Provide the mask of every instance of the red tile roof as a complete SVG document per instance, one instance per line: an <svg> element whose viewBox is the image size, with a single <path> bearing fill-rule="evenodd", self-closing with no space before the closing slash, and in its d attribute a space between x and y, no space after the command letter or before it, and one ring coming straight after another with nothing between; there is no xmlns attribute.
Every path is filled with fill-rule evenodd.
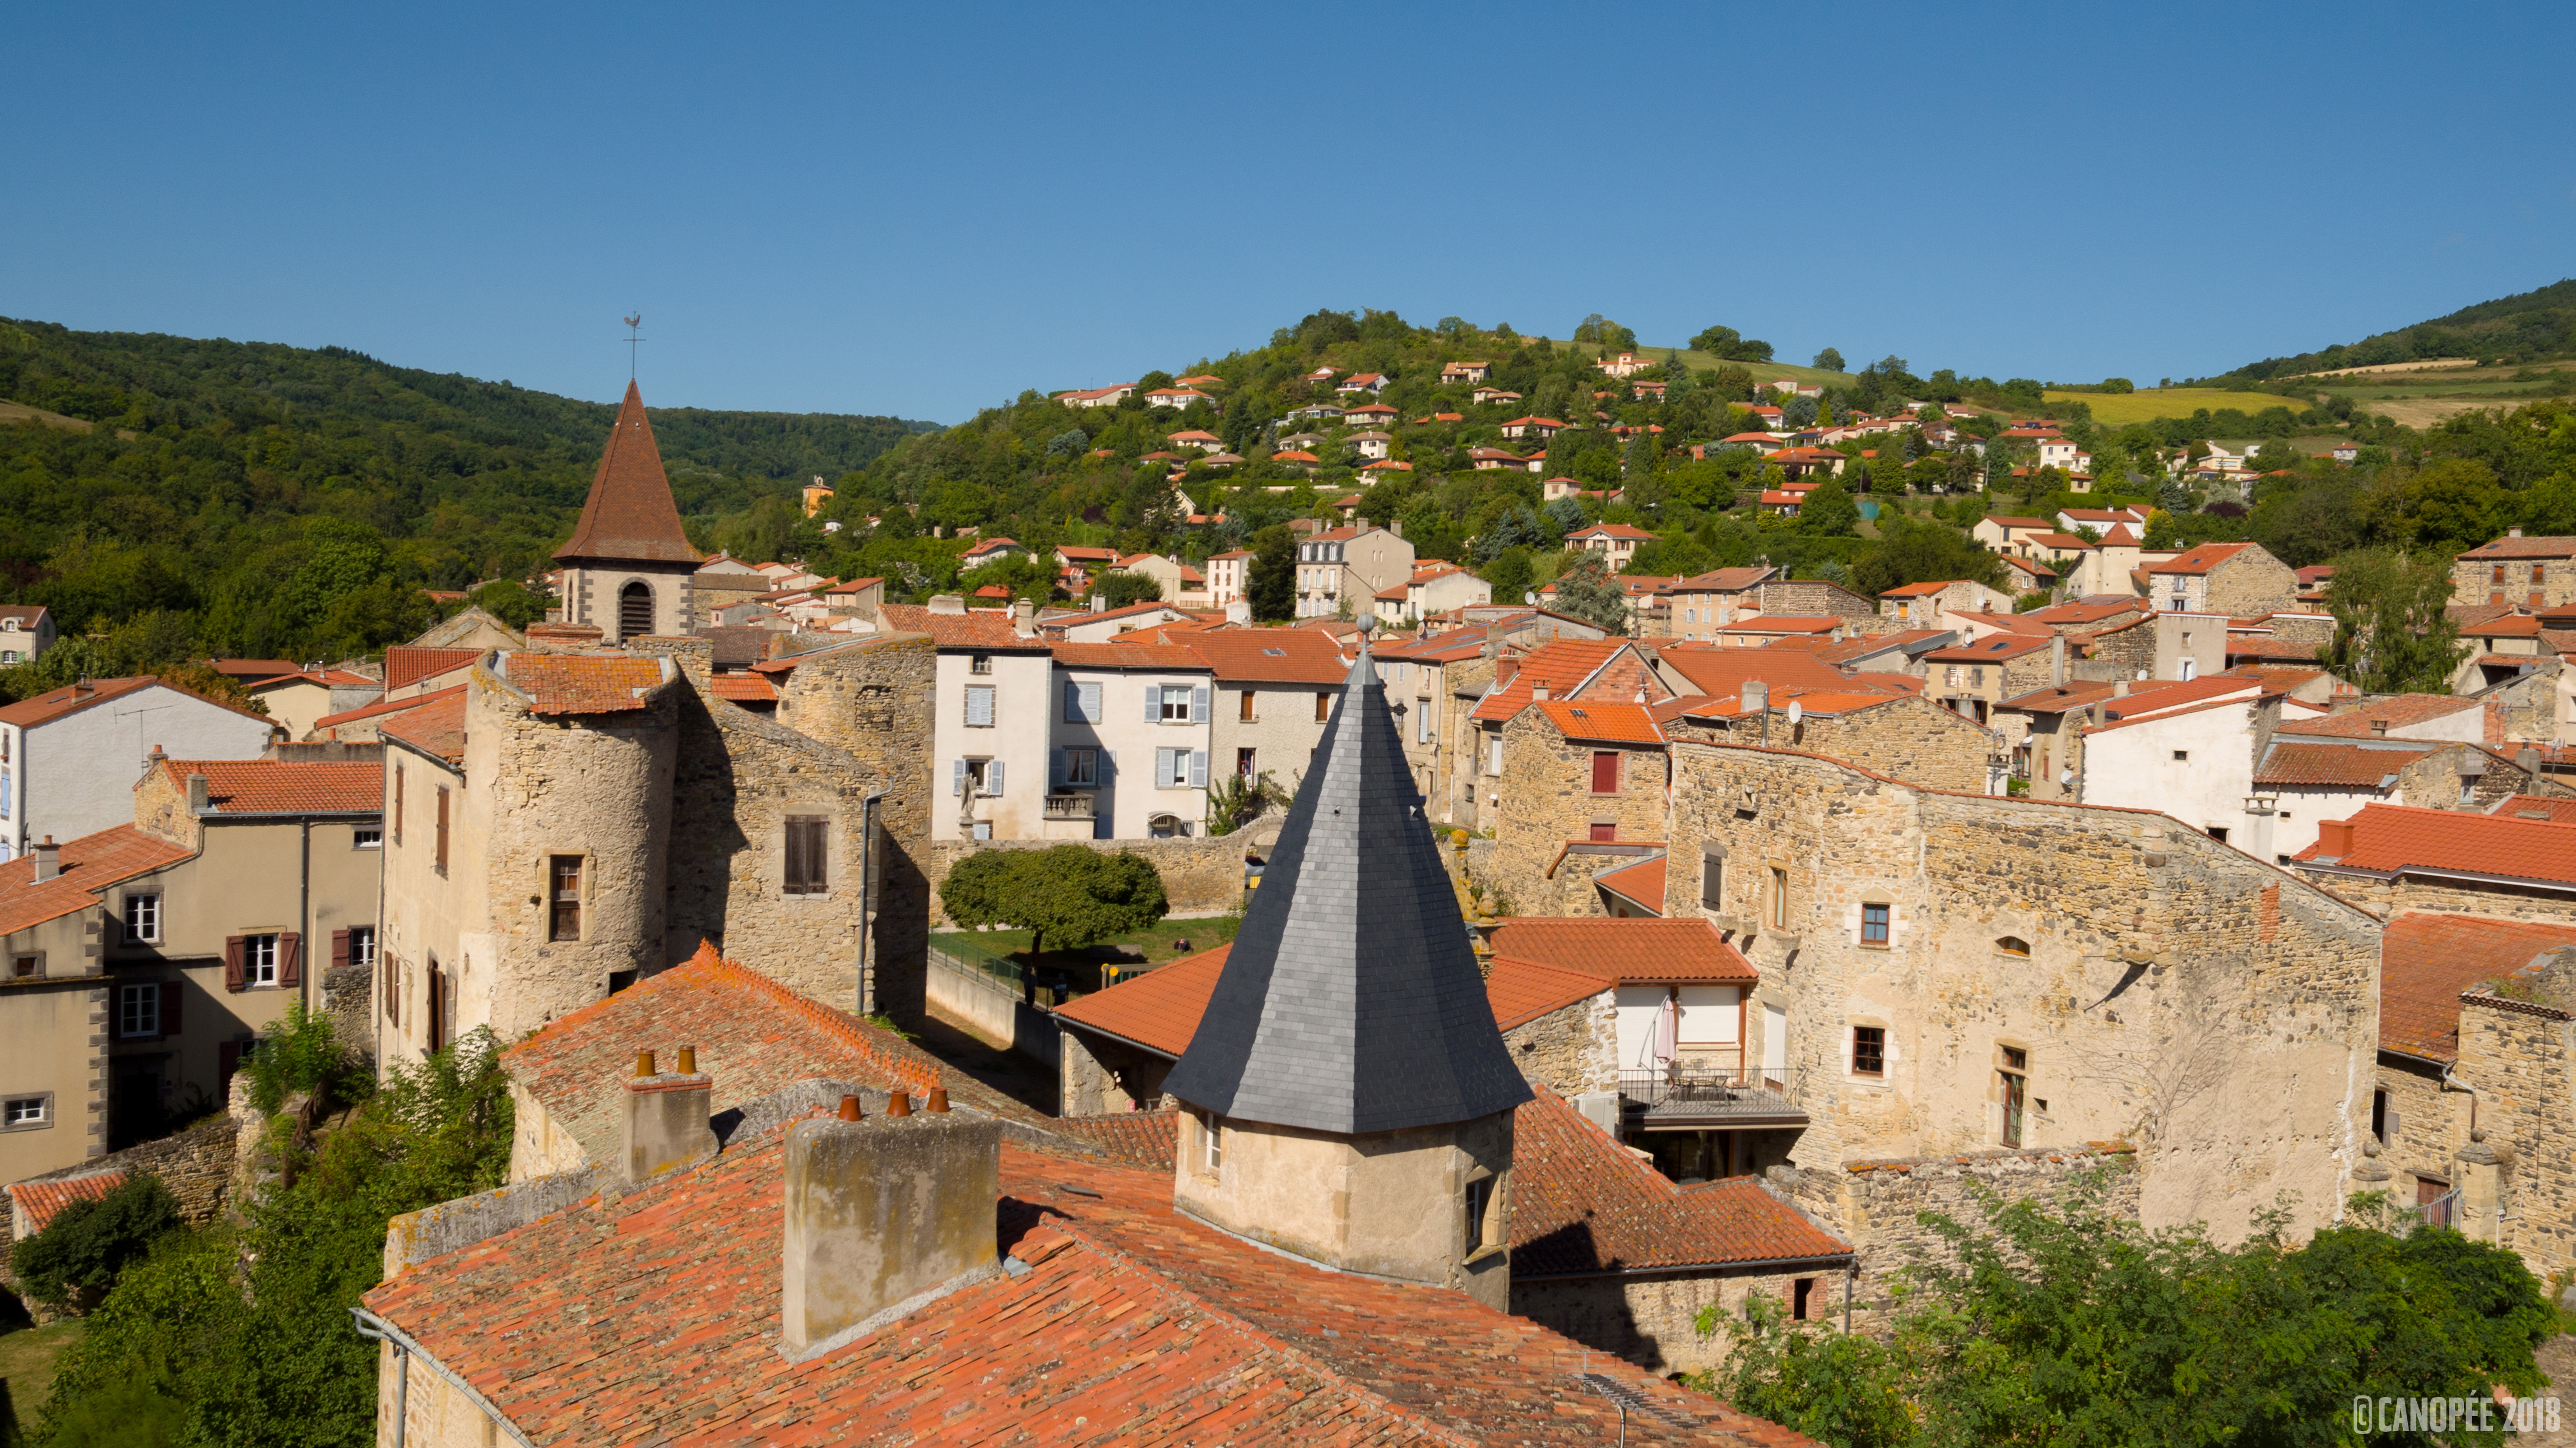
<svg viewBox="0 0 2576 1448"><path fill-rule="evenodd" d="M59 1212L76 1201L99 1201L128 1179L128 1172L120 1167L66 1177L12 1184L6 1188L12 1200L15 1216L24 1236L42 1232Z"/></svg>
<svg viewBox="0 0 2576 1448"><path fill-rule="evenodd" d="M127 825L118 825L59 845L59 871L55 878L40 882L34 879L35 858L32 852L0 864L0 935L10 934L99 903L104 891L122 881L191 856L193 851Z"/></svg>
<svg viewBox="0 0 2576 1448"><path fill-rule="evenodd" d="M1759 978L1750 963L1705 920L1514 917L1503 922L1493 937L1495 954L1515 956L1565 970L1619 981L1753 983Z"/></svg>
<svg viewBox="0 0 2576 1448"><path fill-rule="evenodd" d="M1626 640L1612 638L1593 640L1559 638L1542 645L1519 660L1518 670L1510 680L1489 692L1470 714L1471 719L1487 722L1508 722L1531 702L1534 684L1545 682L1555 697L1565 697L1597 672L1628 645Z"/></svg>
<svg viewBox="0 0 2576 1448"><path fill-rule="evenodd" d="M2301 862L2331 863L2342 869L2384 874L2411 872L2458 874L2558 884L2576 884L2576 825L2375 803L2366 805L2349 819L2354 843L2340 858L2326 853L2323 840L2294 857Z"/></svg>
<svg viewBox="0 0 2576 1448"><path fill-rule="evenodd" d="M1350 666L1335 639L1314 630L1276 629L1231 629L1198 634L1187 639L1185 645L1207 663L1218 679L1229 682L1286 683L1337 685L1345 680Z"/></svg>
<svg viewBox="0 0 2576 1448"><path fill-rule="evenodd" d="M2317 661L2320 644L2272 638L2231 638L2226 645L2225 651L2229 659L2264 659L2285 660L2302 663L2313 663Z"/></svg>
<svg viewBox="0 0 2576 1448"><path fill-rule="evenodd" d="M1660 915L1665 911L1667 857L1659 855L1615 870L1595 873L1595 884Z"/></svg>
<svg viewBox="0 0 2576 1448"><path fill-rule="evenodd" d="M1660 746L1666 740L1645 706L1627 702L1552 699L1537 702L1536 706L1558 731L1570 739L1647 746Z"/></svg>
<svg viewBox="0 0 2576 1448"><path fill-rule="evenodd" d="M421 680L470 665L483 656L484 650L472 648L439 648L398 645L387 647L384 659L385 687L388 691L404 688Z"/></svg>
<svg viewBox="0 0 2576 1448"><path fill-rule="evenodd" d="M2282 724L2280 733L2361 738L2380 737L2381 732L2372 726L2384 722L2389 733L2449 717L2464 711L2483 709L2486 702L2476 698L2435 695L2397 695L2369 701L2323 718Z"/></svg>
<svg viewBox="0 0 2576 1448"><path fill-rule="evenodd" d="M2487 561L2501 559L2558 558L2576 557L2576 537L2505 537L2492 540L2476 548L2456 555L2459 560Z"/></svg>
<svg viewBox="0 0 2576 1448"><path fill-rule="evenodd" d="M1231 949L1226 945L1178 959L1135 978L1080 998L1057 1009L1057 1017L1177 1058L1189 1046Z"/></svg>
<svg viewBox="0 0 2576 1448"><path fill-rule="evenodd" d="M2382 937L2380 1048L2446 1063L2458 1059L2459 994L2495 978L2512 976L2545 952L2576 943L2576 922L2510 921L2495 918L2408 911L2400 913L2384 927Z"/></svg>
<svg viewBox="0 0 2576 1448"><path fill-rule="evenodd" d="M1839 615L1805 616L1778 614L1763 614L1743 619L1720 628L1719 633L1746 633L1803 634L1826 633L1841 628L1847 621Z"/></svg>
<svg viewBox="0 0 2576 1448"><path fill-rule="evenodd" d="M511 686L531 699L530 712L541 715L633 711L649 707L646 695L670 677L667 659L642 657L515 653L502 656L502 675Z"/></svg>
<svg viewBox="0 0 2576 1448"><path fill-rule="evenodd" d="M2493 815L2515 818L2541 816L2560 823L2576 823L2576 798L2560 797L2543 797L2516 793L2487 812Z"/></svg>
<svg viewBox="0 0 2576 1448"><path fill-rule="evenodd" d="M1919 656L1923 661L1937 663L1993 663L2020 657L2053 646L2054 635L2034 637L2000 632L1971 643L1928 651Z"/></svg>
<svg viewBox="0 0 2576 1448"><path fill-rule="evenodd" d="M572 538L552 555L556 559L634 560L695 563L702 557L686 539L637 385L631 379Z"/></svg>
<svg viewBox="0 0 2576 1448"><path fill-rule="evenodd" d="M162 768L169 781L184 794L190 774L207 776L209 804L221 814L381 813L383 805L383 766L381 762L221 761L164 760Z"/></svg>
<svg viewBox="0 0 2576 1448"><path fill-rule="evenodd" d="M113 699L162 682L152 675L118 678L94 679L49 691L0 709L0 723L29 729L73 714L105 700Z"/></svg>
<svg viewBox="0 0 2576 1448"><path fill-rule="evenodd" d="M1785 687L1834 692L1853 688L1851 679L1809 653L1790 650L1672 646L1660 650L1660 662L1689 682L1696 691L1716 698L1740 695L1744 682L1764 681L1776 695Z"/></svg>
<svg viewBox="0 0 2576 1448"><path fill-rule="evenodd" d="M236 680L251 681L300 672L299 666L292 661L279 659L211 658L206 661L206 666L217 673Z"/></svg>
<svg viewBox="0 0 2576 1448"><path fill-rule="evenodd" d="M2301 743L2284 740L2273 743L2252 778L2257 785L2293 785L2340 786L2351 789L2376 789L2403 769L2434 753L2434 748L2389 749L2338 743Z"/></svg>
<svg viewBox="0 0 2576 1448"><path fill-rule="evenodd" d="M258 694L268 689L302 683L344 687L381 687L378 680L345 669L323 668L294 672L257 679L245 685L248 692Z"/></svg>
<svg viewBox="0 0 2576 1448"><path fill-rule="evenodd" d="M2147 572L2154 575L2204 574L2253 545L2248 543L2207 543L2188 550L2166 561L2147 565Z"/></svg>
<svg viewBox="0 0 2576 1448"><path fill-rule="evenodd" d="M313 727L320 729L407 711L431 702L461 695L468 685L460 683L447 688L398 700L380 701L359 708L321 717Z"/></svg>
<svg viewBox="0 0 2576 1448"><path fill-rule="evenodd" d="M753 674L726 674L713 676L710 681L710 690L716 697L740 704L775 703L780 697L776 688L765 676Z"/></svg>
<svg viewBox="0 0 2576 1448"><path fill-rule="evenodd" d="M1766 1191L1756 1177L1739 1177L1690 1188L1676 1186L1543 1086L1534 1086L1535 1099L1515 1112L1511 1269L1516 1280L1635 1271L1840 1258L1851 1249Z"/></svg>
<svg viewBox="0 0 2576 1448"><path fill-rule="evenodd" d="M1106 641L1093 643L1052 643L1053 662L1062 667L1192 672L1206 671L1209 666L1193 649L1174 644Z"/></svg>
<svg viewBox="0 0 2576 1448"><path fill-rule="evenodd" d="M436 757L461 763L466 743L466 697L462 685L418 701L419 707L392 716L377 727L380 737L409 744Z"/></svg>
<svg viewBox="0 0 2576 1448"><path fill-rule="evenodd" d="M1178 1111L1169 1109L1146 1111L1133 1111L1056 1119L1056 1130L1092 1142L1115 1161L1152 1170L1172 1171L1176 1161Z"/></svg>
<svg viewBox="0 0 2576 1448"><path fill-rule="evenodd" d="M1489 958L1486 987L1498 1028L1506 1032L1610 989L1612 984L1594 974L1572 971L1539 962L1501 955Z"/></svg>

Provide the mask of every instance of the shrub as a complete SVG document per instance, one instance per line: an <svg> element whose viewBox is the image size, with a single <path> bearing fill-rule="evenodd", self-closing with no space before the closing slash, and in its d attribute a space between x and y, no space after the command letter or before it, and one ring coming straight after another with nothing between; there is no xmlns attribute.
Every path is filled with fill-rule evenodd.
<svg viewBox="0 0 2576 1448"><path fill-rule="evenodd" d="M12 1269L29 1293L48 1305L63 1307L77 1290L103 1290L113 1285L126 1266L147 1254L155 1241L181 1225L177 1204L157 1176L133 1176L98 1199L77 1201L62 1208L42 1232L17 1242L12 1253Z"/></svg>
<svg viewBox="0 0 2576 1448"><path fill-rule="evenodd" d="M338 1044L328 1016L308 1009L300 999L289 1002L286 1016L263 1027L255 1050L241 1068L249 1083L248 1092L252 1106L263 1115L276 1113L290 1094L321 1095L344 1075L345 1055Z"/></svg>

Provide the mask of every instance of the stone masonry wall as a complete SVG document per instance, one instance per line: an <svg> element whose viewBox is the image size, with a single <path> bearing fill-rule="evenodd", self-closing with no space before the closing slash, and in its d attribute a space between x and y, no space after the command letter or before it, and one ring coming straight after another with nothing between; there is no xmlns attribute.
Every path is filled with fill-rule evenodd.
<svg viewBox="0 0 2576 1448"><path fill-rule="evenodd" d="M1497 848L1483 883L1509 897L1515 914L1599 915L1586 872L1551 871L1567 842L1585 840L1596 822L1613 825L1619 841L1661 840L1666 821L1667 756L1660 748L1627 748L1564 737L1541 709L1525 709L1504 727L1504 767L1499 818L1492 820ZM1613 750L1621 755L1619 790L1613 794L1592 792L1592 755Z"/></svg>
<svg viewBox="0 0 2576 1448"><path fill-rule="evenodd" d="M2138 615L2128 622L2114 625L2089 635L2080 659L2070 656L2070 677L2099 681L2126 679L2135 680L2143 670L2151 675L2155 664L2156 629L2150 616Z"/></svg>
<svg viewBox="0 0 2576 1448"><path fill-rule="evenodd" d="M2458 1178L2454 1157L2460 1148L2469 1144L2470 1092L2444 1090L2438 1066L2407 1061L2394 1063L2384 1057L2378 1067L2374 1088L2385 1095L2385 1109L2390 1119L2377 1164L2393 1174L2382 1186L2400 1205L2416 1203L2418 1176L2454 1185Z"/></svg>
<svg viewBox="0 0 2576 1448"><path fill-rule="evenodd" d="M2484 813L2507 797L2519 793L2559 794L2562 790L2552 782L2535 782L2533 774L2480 752L2466 744L2456 744L2432 753L2398 771L2397 796L2410 806L2468 810ZM2474 777L2469 803L2460 800L2461 765L2472 760L2483 762L2484 773Z"/></svg>
<svg viewBox="0 0 2576 1448"><path fill-rule="evenodd" d="M1615 996L1609 989L1504 1031L1504 1042L1524 1077L1570 1099L1583 1094L1617 1089L1617 1060Z"/></svg>
<svg viewBox="0 0 2576 1448"><path fill-rule="evenodd" d="M1766 614L1815 617L1833 615L1857 618L1876 616L1877 607L1874 601L1827 582L1818 581L1774 581L1761 584L1758 590L1761 611Z"/></svg>
<svg viewBox="0 0 2576 1448"><path fill-rule="evenodd" d="M1791 1156L1802 1169L2003 1147L2003 1072L2022 1075L2028 1097L2021 1146L2064 1149L2119 1138L2139 1145L2141 1213L2152 1226L2204 1219L2224 1238L2288 1190L2304 1227L2332 1218L2364 1135L2376 1052L2378 925L2357 910L2158 813L1922 792L1819 757L1735 746L1677 743L1671 858L1698 859L1705 844L1725 851L1723 909L1702 912L1733 926L1762 978L1751 1015L1759 1033L1767 1006L1785 1011L1789 1092L1811 1118ZM1884 1073L1855 1073L1850 1050L1859 1025L1884 1032ZM1891 937L1884 947L1859 940L1863 905L1886 904Z"/></svg>
<svg viewBox="0 0 2576 1448"><path fill-rule="evenodd" d="M1513 1280L1509 1311L1656 1373L1692 1373L1719 1367L1731 1354L1731 1340L1723 1330L1704 1340L1696 1331L1697 1314L1713 1304L1727 1317L1741 1321L1748 1300L1761 1295L1789 1305L1796 1276L1811 1277L1810 1320L1840 1322L1842 1271L1828 1264L1808 1273L1784 1274L1698 1272L1648 1276Z"/></svg>
<svg viewBox="0 0 2576 1448"><path fill-rule="evenodd" d="M2576 1265L2576 1121L2571 1123L2566 1104L2576 1096L2576 1015L2558 1005L2509 999L2478 991L2464 999L2460 1015L2460 1057L2455 1076L2477 1090L2479 1126L2504 1163L2503 1242L2522 1253L2533 1272L2544 1276ZM2569 963L2563 955L2541 976L2542 994L2556 1001L2568 998ZM2470 1235L2485 1235L2491 1223L2463 1222Z"/></svg>
<svg viewBox="0 0 2576 1448"><path fill-rule="evenodd" d="M1987 731L1954 711L1921 696L1913 696L1832 717L1807 717L1794 729L1787 725L1784 710L1773 709L1772 736L1806 752L1832 757L1927 788L1982 793L1986 784L1991 738Z"/></svg>
<svg viewBox="0 0 2576 1448"><path fill-rule="evenodd" d="M2295 608L2298 586L2295 572L2257 544L2247 546L2211 569L2207 577L2206 608L2237 617L2251 617Z"/></svg>
<svg viewBox="0 0 2576 1448"><path fill-rule="evenodd" d="M49 1181L113 1170L155 1175L172 1194L184 1219L197 1225L211 1220L222 1210L236 1164L239 1123L231 1114L218 1112L176 1134L83 1161L78 1164L26 1180Z"/></svg>
<svg viewBox="0 0 2576 1448"><path fill-rule="evenodd" d="M2494 916L2507 919L2576 920L2576 896L2502 885L2482 886L2458 882L2432 881L2403 876L2387 880L2299 868L2302 877L2384 920L2397 911L2414 910Z"/></svg>
<svg viewBox="0 0 2576 1448"><path fill-rule="evenodd" d="M1177 914L1212 914L1230 911L1244 899L1246 836L1239 834L1212 838L1196 837L1170 840L990 841L945 840L929 842L919 857L925 869L930 898L929 923L934 929L956 928L938 902L937 889L958 860L981 850L1045 849L1070 842L1103 853L1133 853L1150 861L1161 875L1171 911Z"/></svg>

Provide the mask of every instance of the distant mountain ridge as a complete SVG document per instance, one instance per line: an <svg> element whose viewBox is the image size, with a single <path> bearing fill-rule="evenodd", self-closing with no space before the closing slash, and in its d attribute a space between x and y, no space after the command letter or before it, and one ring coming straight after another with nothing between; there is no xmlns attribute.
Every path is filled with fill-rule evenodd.
<svg viewBox="0 0 2576 1448"><path fill-rule="evenodd" d="M2202 383L2214 383L2228 377L2258 380L2336 369L2462 356L2525 360L2576 353L2576 279L2567 279L2533 291L2474 304L2447 315L2314 352L2250 363Z"/></svg>

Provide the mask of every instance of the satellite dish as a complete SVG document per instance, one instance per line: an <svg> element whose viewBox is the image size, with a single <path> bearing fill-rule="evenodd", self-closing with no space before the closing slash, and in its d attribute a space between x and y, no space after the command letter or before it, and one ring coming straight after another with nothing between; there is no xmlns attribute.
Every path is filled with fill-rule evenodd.
<svg viewBox="0 0 2576 1448"><path fill-rule="evenodd" d="M1535 606L1538 602L1538 594L1534 591L1525 591L1524 598L1525 605L1526 604Z"/></svg>
<svg viewBox="0 0 2576 1448"><path fill-rule="evenodd" d="M1788 721L1792 727L1799 725L1803 718L1803 710L1801 702L1793 699L1789 705L1787 713Z"/></svg>

